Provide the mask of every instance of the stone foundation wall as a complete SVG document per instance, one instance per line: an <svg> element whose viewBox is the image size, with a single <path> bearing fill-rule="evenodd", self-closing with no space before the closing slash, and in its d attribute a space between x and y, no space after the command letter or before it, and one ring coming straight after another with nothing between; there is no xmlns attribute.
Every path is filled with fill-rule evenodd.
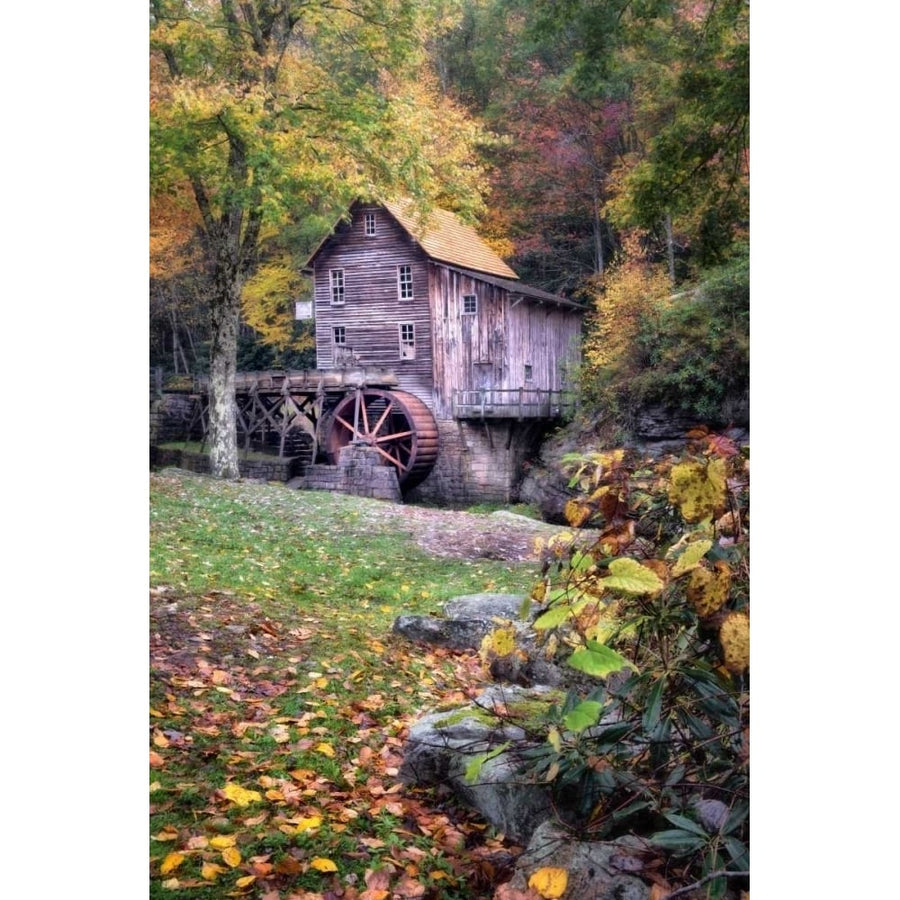
<svg viewBox="0 0 900 900"><path fill-rule="evenodd" d="M271 460L247 459L239 459L240 477L255 480L286 482L293 478L302 467L302 459L285 457L285 458L272 457ZM208 475L210 468L208 455L183 450L167 449L151 446L150 451L150 462L153 467L173 466Z"/></svg>
<svg viewBox="0 0 900 900"><path fill-rule="evenodd" d="M382 464L380 455L374 448L364 445L351 444L341 449L338 465L310 465L303 476L294 480L291 485L302 489L332 491L400 503L402 498L395 468Z"/></svg>
<svg viewBox="0 0 900 900"><path fill-rule="evenodd" d="M482 422L442 420L437 422L439 433L439 450L435 467L423 482L408 493L407 499L461 505L485 502L508 504L516 501L518 486L524 474L524 462L536 452L546 427L546 422L498 420Z"/></svg>
<svg viewBox="0 0 900 900"><path fill-rule="evenodd" d="M188 440L188 429L195 402L189 395L169 394L151 402L150 409L150 444L153 445Z"/></svg>

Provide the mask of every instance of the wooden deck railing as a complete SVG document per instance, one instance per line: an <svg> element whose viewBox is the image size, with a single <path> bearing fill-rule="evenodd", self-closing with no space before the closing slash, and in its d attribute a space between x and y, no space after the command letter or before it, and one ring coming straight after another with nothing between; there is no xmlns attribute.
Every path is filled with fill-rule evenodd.
<svg viewBox="0 0 900 900"><path fill-rule="evenodd" d="M543 418L550 419L562 417L574 411L574 394L568 391L523 388L513 389L494 389L462 391L454 391L453 400L453 414L455 418L465 419L510 418L520 419L531 418Z"/></svg>

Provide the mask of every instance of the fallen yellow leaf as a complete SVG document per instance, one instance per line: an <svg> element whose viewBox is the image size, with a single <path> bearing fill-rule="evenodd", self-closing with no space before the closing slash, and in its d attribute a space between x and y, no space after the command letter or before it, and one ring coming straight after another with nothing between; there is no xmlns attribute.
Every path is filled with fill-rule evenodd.
<svg viewBox="0 0 900 900"><path fill-rule="evenodd" d="M217 849L223 849L235 846L236 842L236 835L218 835L210 839L210 845Z"/></svg>
<svg viewBox="0 0 900 900"><path fill-rule="evenodd" d="M202 864L201 875L204 880L211 881L215 881L220 874L228 870L217 864L207 862Z"/></svg>
<svg viewBox="0 0 900 900"><path fill-rule="evenodd" d="M239 850L235 847L230 847L222 851L222 857L229 866L233 868L240 864L242 858Z"/></svg>
<svg viewBox="0 0 900 900"><path fill-rule="evenodd" d="M244 888L255 882L257 876L253 875L247 875L249 876L244 876L236 880L235 886L239 888Z"/></svg>
<svg viewBox="0 0 900 900"><path fill-rule="evenodd" d="M240 807L246 807L252 802L258 802L262 800L262 795L257 791L245 789L230 781L222 790L223 795Z"/></svg>
<svg viewBox="0 0 900 900"><path fill-rule="evenodd" d="M334 758L335 754L333 747L329 744L323 742L320 743L314 748L316 752L318 752L330 758Z"/></svg>
<svg viewBox="0 0 900 900"><path fill-rule="evenodd" d="M185 860L185 855L178 852L172 852L165 857L160 867L160 874L166 875L178 868Z"/></svg>
<svg viewBox="0 0 900 900"><path fill-rule="evenodd" d="M297 824L295 833L298 834L321 827L322 821L321 816L312 816L310 817L301 819Z"/></svg>
<svg viewBox="0 0 900 900"><path fill-rule="evenodd" d="M528 886L536 891L544 898L548 900L555 900L561 898L567 887L568 874L565 869L553 867L544 867L535 871L529 879Z"/></svg>
<svg viewBox="0 0 900 900"><path fill-rule="evenodd" d="M321 872L337 872L339 867L331 860L326 858L316 857L310 863L311 867Z"/></svg>

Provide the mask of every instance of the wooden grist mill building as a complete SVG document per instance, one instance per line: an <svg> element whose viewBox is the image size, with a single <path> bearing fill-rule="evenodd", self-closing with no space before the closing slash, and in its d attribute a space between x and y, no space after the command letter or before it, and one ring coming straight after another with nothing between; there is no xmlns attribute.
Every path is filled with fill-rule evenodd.
<svg viewBox="0 0 900 900"><path fill-rule="evenodd" d="M289 459L288 476L297 475L292 484L313 489L340 490L386 498L427 499L450 504L514 501L525 460L535 452L543 435L569 410L571 377L579 360L583 308L570 300L522 284L515 273L474 231L448 212L436 210L421 222L410 204L356 202L312 254L303 270L313 278L313 298L297 302L297 317L315 319L316 370L303 372L239 373L236 379L237 430L244 449L277 449L279 460ZM208 392L201 378L180 401L189 433L203 435L208 419Z"/></svg>
<svg viewBox="0 0 900 900"><path fill-rule="evenodd" d="M346 397L324 441L333 457L341 445L354 441L376 443L390 395L404 408L403 416L422 438L417 455L417 469L428 468L406 491L407 495L449 502L511 501L524 464L547 428L566 411L574 369L579 361L583 308L570 300L521 284L515 272L470 228L448 212L437 209L421 222L409 203L391 202L382 205L357 202L311 255L306 268L313 278L317 369L360 368L390 369L396 378L396 389L385 391L371 386Z"/></svg>

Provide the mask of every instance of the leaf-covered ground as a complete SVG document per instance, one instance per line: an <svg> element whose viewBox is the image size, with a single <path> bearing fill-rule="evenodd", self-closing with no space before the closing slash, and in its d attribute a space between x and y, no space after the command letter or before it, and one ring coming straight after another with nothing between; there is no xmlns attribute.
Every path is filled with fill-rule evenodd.
<svg viewBox="0 0 900 900"><path fill-rule="evenodd" d="M338 495L288 491L283 486L220 482L174 470L151 475L150 636L150 897L361 898L481 898L508 877L517 849L442 792L405 789L397 779L403 742L411 719L427 708L456 703L478 691L485 678L478 657L416 647L390 634L392 619L401 612L436 612L448 597L484 590L525 591L535 575L530 539L548 528L526 519L404 507Z"/></svg>

